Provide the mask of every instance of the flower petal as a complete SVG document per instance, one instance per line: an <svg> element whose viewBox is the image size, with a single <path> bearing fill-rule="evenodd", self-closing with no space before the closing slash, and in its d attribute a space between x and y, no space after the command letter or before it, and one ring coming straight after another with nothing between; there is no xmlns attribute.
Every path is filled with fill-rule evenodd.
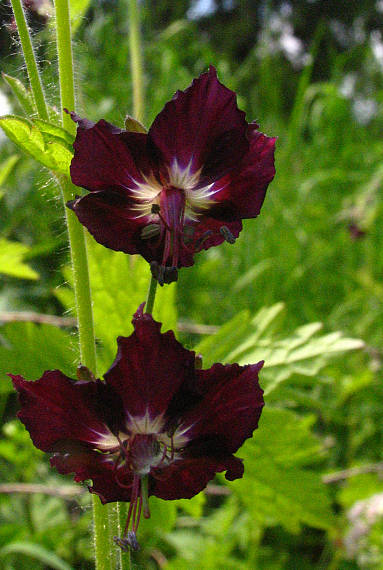
<svg viewBox="0 0 383 570"><path fill-rule="evenodd" d="M100 120L96 124L77 118L78 125L77 134L74 144L75 153L70 168L72 182L78 186L94 191L111 189L128 192L128 188L134 186L132 180L141 180L141 172L148 172L152 169L150 157L147 151L147 134L124 132L104 120Z"/></svg>
<svg viewBox="0 0 383 570"><path fill-rule="evenodd" d="M106 503L116 501L130 501L131 490L128 488L132 481L133 477L131 472L124 468L121 468L122 474L121 479L124 486L119 485L116 479L115 467L112 459L107 455L84 448L67 445L64 452L55 453L50 460L51 465L55 467L59 473L64 474L75 473L74 481L79 482L91 479L93 484L89 489L92 493L99 495L102 503Z"/></svg>
<svg viewBox="0 0 383 570"><path fill-rule="evenodd" d="M197 379L197 388L202 396L200 402L183 415L181 428L191 427L185 431L185 435L195 442L215 440L217 437L228 453L235 453L247 438L251 437L253 431L257 428L263 405L263 392L258 383L258 373L264 362L243 367L236 364L228 365L216 364L208 370L200 370L196 371Z"/></svg>
<svg viewBox="0 0 383 570"><path fill-rule="evenodd" d="M206 250L213 246L219 245L225 241L225 238L220 229L224 226L227 228L234 238L237 238L242 228L242 221L225 222L212 218L214 217L202 216L198 222L190 225L193 230L192 238L189 247L194 253L196 253L204 249ZM187 266L184 260L188 252L182 251L181 260L183 266Z"/></svg>
<svg viewBox="0 0 383 570"><path fill-rule="evenodd" d="M218 81L215 68L211 66L208 72L203 74L192 82L191 86L184 91L178 91L172 99L157 116L150 129L148 135L158 150L160 161L171 167L175 160L181 168L187 168L191 163L191 171L195 172L202 167L202 175L211 178L221 176L238 162L246 152L249 145L246 135L247 125L244 112L239 110L237 106L235 93L227 88Z"/></svg>
<svg viewBox="0 0 383 570"><path fill-rule="evenodd" d="M176 340L172 331L160 333L161 324L154 321L151 315L143 313L142 304L133 318L134 332L129 338L119 337L117 357L109 370L104 376L107 383L121 396L126 412L132 416L143 417L147 414L153 419L165 413L174 394L183 382L191 382L195 372L195 353L186 349Z"/></svg>
<svg viewBox="0 0 383 570"><path fill-rule="evenodd" d="M237 169L233 170L227 177L231 179L230 183L222 184L223 189L215 194L214 198L217 203L209 209L209 215L217 219L230 221L256 217L260 212L269 183L273 180L275 174L274 155L276 138L269 137L260 132L252 131L250 138L250 147ZM215 185L220 186L220 180Z"/></svg>
<svg viewBox="0 0 383 570"><path fill-rule="evenodd" d="M109 412L110 401L107 394L111 390L99 382L74 382L59 371L55 370L44 372L43 376L34 382L25 380L21 375L10 375L13 381L14 386L19 393L21 407L18 416L29 432L35 446L44 451L50 451L57 442L64 440L73 440L83 442L95 448L104 448L114 437L103 420ZM118 416L122 412L116 407L115 412ZM114 406L117 402L113 397Z"/></svg>
<svg viewBox="0 0 383 570"><path fill-rule="evenodd" d="M74 211L80 221L88 230L93 236L97 242L111 249L131 254L141 253L140 245L141 241L140 237L140 233L147 223L147 218L136 218L136 213L131 211L131 201L126 197L116 192L110 191L105 191L93 192L70 202L66 205Z"/></svg>
<svg viewBox="0 0 383 570"><path fill-rule="evenodd" d="M244 468L241 460L231 455L221 458L209 457L200 457L184 459L178 463L176 462L167 468L163 470L158 469L153 475L151 482L150 493L162 499L173 499L190 498L197 494L205 488L207 484L218 472L227 471L226 478L232 480L242 477Z"/></svg>

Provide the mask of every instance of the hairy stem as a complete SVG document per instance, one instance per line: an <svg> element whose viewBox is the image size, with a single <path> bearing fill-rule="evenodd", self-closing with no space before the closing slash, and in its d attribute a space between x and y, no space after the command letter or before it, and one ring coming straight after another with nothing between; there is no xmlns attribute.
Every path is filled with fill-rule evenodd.
<svg viewBox="0 0 383 570"><path fill-rule="evenodd" d="M48 120L49 116L43 88L32 43L27 24L21 0L11 0L12 7L19 34L22 49L33 96L37 111L40 118L44 120Z"/></svg>
<svg viewBox="0 0 383 570"><path fill-rule="evenodd" d="M96 374L96 361L93 319L88 264L84 230L72 212L66 210L67 223L71 252L78 323L81 361ZM62 124L65 129L74 134L76 130L75 125L64 111L64 107L71 111L75 109L75 99L69 4L69 0L55 0L58 61L59 59L59 71ZM118 532L118 518L116 505L103 506L97 496L93 496L94 541L96 565L97 570L115 570L118 553L113 541L113 535ZM60 181L64 202L74 197L75 187L64 176Z"/></svg>
<svg viewBox="0 0 383 570"><path fill-rule="evenodd" d="M141 41L139 10L137 0L129 0L129 31L130 59L133 91L133 117L142 122L144 121L144 92L143 67Z"/></svg>

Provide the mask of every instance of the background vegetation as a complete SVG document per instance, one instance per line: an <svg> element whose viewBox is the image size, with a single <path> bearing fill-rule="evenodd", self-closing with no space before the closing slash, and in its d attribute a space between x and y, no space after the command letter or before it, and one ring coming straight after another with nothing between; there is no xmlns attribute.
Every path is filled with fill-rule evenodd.
<svg viewBox="0 0 383 570"><path fill-rule="evenodd" d="M164 328L177 327L181 341L202 353L205 367L215 361L248 363L263 358L266 362L262 380L267 402L257 434L237 454L245 460L245 478L228 484L220 477L193 501L161 502L153 499L153 517L139 528L143 547L134 560L136 568L194 569L383 568L382 348L383 326L383 233L381 215L383 88L382 2L251 1L177 2L141 1L145 63L146 117L148 126L177 88L183 88L212 62L223 82L238 93L239 106L269 135L278 135L277 171L259 219L247 222L239 240L197 255L195 267L181 271L179 284L162 289L154 316L164 322ZM92 568L89 494L49 469L48 460L32 446L25 429L15 418L18 405L5 372L21 373L33 380L49 367L74 375L77 361L71 282L62 206L49 173L0 134L0 322L0 477L0 565L6 569ZM79 113L95 120L102 117L120 126L132 110L127 11L126 0L71 0ZM146 295L148 265L88 242L100 371L105 371L115 355L115 336L129 333L131 315ZM26 2L51 106L58 105L57 68L52 11L47 0ZM1 4L0 67L8 75L27 83L9 6ZM0 84L0 113L24 114L9 77Z"/></svg>

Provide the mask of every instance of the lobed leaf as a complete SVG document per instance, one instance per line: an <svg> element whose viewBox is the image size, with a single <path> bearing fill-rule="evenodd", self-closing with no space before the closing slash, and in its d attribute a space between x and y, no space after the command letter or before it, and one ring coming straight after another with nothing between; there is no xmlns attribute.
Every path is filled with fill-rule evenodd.
<svg viewBox="0 0 383 570"><path fill-rule="evenodd" d="M9 115L0 117L0 126L11 140L21 149L43 165L55 172L61 173L69 175L69 168L73 154L68 141L66 131L52 124L41 121L34 121L34 124L25 118Z"/></svg>
<svg viewBox="0 0 383 570"><path fill-rule="evenodd" d="M237 454L244 460L245 470L243 483L233 482L228 484L249 510L256 524L271 526L281 524L290 532L298 532L301 524L307 524L315 528L326 529L332 528L334 521L327 487L321 480L321 474L306 468L317 460L321 447L319 441L310 431L312 420L308 418L301 419L294 412L270 407L263 410L259 430L254 438L248 440Z"/></svg>
<svg viewBox="0 0 383 570"><path fill-rule="evenodd" d="M293 375L314 376L336 357L346 352L364 348L364 343L360 339L345 338L341 332L336 332L320 336L315 336L322 329L322 323L312 323L299 327L291 334L286 337L281 336L280 323L284 308L283 303L278 303L270 307L264 307L252 318L244 312L236 316L230 321L221 327L215 335L201 341L194 350L202 353L205 365L211 365L214 361L222 360L229 363L234 362L244 365L264 360L265 362L262 372L262 382L266 395L270 393Z"/></svg>

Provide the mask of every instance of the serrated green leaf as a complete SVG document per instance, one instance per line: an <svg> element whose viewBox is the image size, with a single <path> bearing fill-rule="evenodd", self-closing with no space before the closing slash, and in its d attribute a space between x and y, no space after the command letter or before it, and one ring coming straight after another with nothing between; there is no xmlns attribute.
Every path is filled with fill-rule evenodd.
<svg viewBox="0 0 383 570"><path fill-rule="evenodd" d="M30 116L35 114L36 110L34 101L33 97L31 93L24 85L19 79L15 78L4 73L1 74L3 78L9 86L19 102L26 114Z"/></svg>
<svg viewBox="0 0 383 570"><path fill-rule="evenodd" d="M246 336L249 327L250 315L249 311L244 310L240 312L227 323L220 327L219 331L213 335L207 337L200 342L194 349L198 353L202 353L204 366L207 367L218 361L224 360L225 358L232 348Z"/></svg>
<svg viewBox="0 0 383 570"><path fill-rule="evenodd" d="M0 273L24 279L32 279L34 280L38 278L38 273L31 268L26 264L23 261L24 256L29 252L28 246L18 242L11 242L4 238L0 240Z"/></svg>
<svg viewBox="0 0 383 570"><path fill-rule="evenodd" d="M40 377L45 370L54 369L59 369L65 374L74 378L78 355L73 340L73 335L52 325L39 325L29 322L13 322L0 328L0 393L12 390L10 379L7 377L7 373L20 374L30 380L34 380Z"/></svg>
<svg viewBox="0 0 383 570"><path fill-rule="evenodd" d="M327 486L321 482L321 474L306 468L317 458L320 446L316 438L310 431L311 419L301 419L295 414L289 411L273 408L266 408L262 415L259 430L252 439L248 440L237 454L244 460L245 470L244 480L229 483L230 486L248 509L255 521L264 526L282 524L289 532L298 532L301 524L307 524L315 528L330 529L334 523Z"/></svg>
<svg viewBox="0 0 383 570"><path fill-rule="evenodd" d="M237 361L251 349L255 345L256 345L260 338L266 335L269 336L273 334L274 330L280 321L280 319L285 309L285 305L282 303L278 303L270 307L262 307L249 324L248 333L245 342L235 345L227 356L228 361L232 362Z"/></svg>
<svg viewBox="0 0 383 570"><path fill-rule="evenodd" d="M69 565L54 553L42 546L31 542L13 542L0 550L0 557L3 559L10 554L21 554L39 561L50 568L57 570L72 570L71 566Z"/></svg>
<svg viewBox="0 0 383 570"><path fill-rule="evenodd" d="M45 131L42 132L38 126L21 117L8 115L0 118L0 126L11 140L21 149L43 165L55 172L63 173L69 176L69 169L73 154L68 145L62 138Z"/></svg>
<svg viewBox="0 0 383 570"><path fill-rule="evenodd" d="M6 180L20 157L17 155L11 155L5 160L0 164L0 186L3 185Z"/></svg>
<svg viewBox="0 0 383 570"><path fill-rule="evenodd" d="M53 123L39 119L33 119L33 123L37 126L42 133L47 135L51 135L57 139L62 141L71 147L73 144L75 137L70 133L61 127Z"/></svg>
<svg viewBox="0 0 383 570"><path fill-rule="evenodd" d="M218 361L235 362L244 365L264 360L265 362L262 372L262 385L267 396L281 384L293 375L314 376L334 358L348 351L360 349L364 347L363 341L344 337L340 331L320 336L315 336L322 328L322 323L312 323L299 327L285 338L279 331L284 309L282 302L270 307L264 307L251 319L248 314L240 314L221 327L217 333L205 339L194 350L201 352L205 366L209 366Z"/></svg>

